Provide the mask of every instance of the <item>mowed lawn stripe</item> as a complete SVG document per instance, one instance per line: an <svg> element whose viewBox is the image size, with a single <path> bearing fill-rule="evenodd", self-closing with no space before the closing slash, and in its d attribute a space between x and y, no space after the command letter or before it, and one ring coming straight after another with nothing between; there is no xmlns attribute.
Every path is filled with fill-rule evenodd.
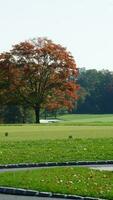
<svg viewBox="0 0 113 200"><path fill-rule="evenodd" d="M109 139L104 138L106 139L77 139L47 140L40 140L30 141L32 140L26 141L4 141L0 142L0 164L23 163L30 163L35 162L33 163L42 162L62 162L66 161L97 160L113 160L113 138L107 138Z"/></svg>
<svg viewBox="0 0 113 200"><path fill-rule="evenodd" d="M113 137L113 126L61 126L63 125L59 126L51 125L52 126L47 125L39 126L33 125L24 125L22 126L0 126L0 141L5 141L10 140L14 141L31 140L50 139L54 140L55 139L65 139L69 137L70 135L74 138L108 138ZM8 132L8 136L6 137L5 138L5 133Z"/></svg>
<svg viewBox="0 0 113 200"><path fill-rule="evenodd" d="M77 121L82 122L102 122L100 123L105 122L113 122L113 114L64 114L66 115L59 116L59 119L63 120L67 122L68 121L79 122Z"/></svg>

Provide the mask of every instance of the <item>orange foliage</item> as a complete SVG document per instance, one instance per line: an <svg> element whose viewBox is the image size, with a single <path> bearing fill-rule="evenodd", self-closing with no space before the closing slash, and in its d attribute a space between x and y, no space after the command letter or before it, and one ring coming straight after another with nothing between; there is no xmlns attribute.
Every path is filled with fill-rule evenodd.
<svg viewBox="0 0 113 200"><path fill-rule="evenodd" d="M77 91L79 87L76 83L76 78L78 74L78 69L77 69L75 61L70 52L68 52L65 48L58 44L53 43L52 41L45 38L38 38L38 39L22 42L20 44L14 45L11 51L7 53L0 54L0 79L2 83L8 79L8 84L4 89L6 95L6 90L8 95L7 101L23 102L28 104L33 107L48 107L49 109L53 109L57 108L66 107L70 109L73 107L73 103L77 100ZM3 91L3 87L1 87L1 91Z"/></svg>

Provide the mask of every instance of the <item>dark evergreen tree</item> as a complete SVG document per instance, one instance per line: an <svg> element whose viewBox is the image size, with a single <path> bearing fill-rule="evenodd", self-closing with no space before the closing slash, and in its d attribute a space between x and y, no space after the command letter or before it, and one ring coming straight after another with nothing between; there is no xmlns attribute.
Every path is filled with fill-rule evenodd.
<svg viewBox="0 0 113 200"><path fill-rule="evenodd" d="M74 112L79 113L90 113L94 114L103 113L113 113L113 72L106 70L97 71L96 69L87 70L84 68L82 69L81 69L79 74L78 81L81 87L81 93L82 91L83 95L79 95L82 97L78 100L77 108L74 109ZM84 90L84 94L83 92Z"/></svg>
<svg viewBox="0 0 113 200"><path fill-rule="evenodd" d="M4 106L3 117L4 124L5 123L22 123L22 114L19 106L15 105L6 105L8 106Z"/></svg>

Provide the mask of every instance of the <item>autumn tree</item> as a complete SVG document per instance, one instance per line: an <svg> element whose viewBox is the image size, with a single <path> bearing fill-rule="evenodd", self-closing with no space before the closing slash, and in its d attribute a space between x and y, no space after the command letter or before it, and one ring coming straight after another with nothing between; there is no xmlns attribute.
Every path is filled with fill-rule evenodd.
<svg viewBox="0 0 113 200"><path fill-rule="evenodd" d="M7 98L7 92L9 85L9 70L10 62L9 64L10 58L10 54L8 53L3 53L1 54L0 55L0 104L3 104Z"/></svg>
<svg viewBox="0 0 113 200"><path fill-rule="evenodd" d="M36 123L40 123L39 115L41 107L51 106L57 106L59 107L64 106L70 109L73 107L73 104L77 98L77 91L79 87L76 83L76 79L78 72L75 61L70 52L68 52L65 48L58 44L53 43L52 41L45 38L39 38L19 43L14 46L10 52L1 54L0 57L0 71L2 75L1 86L2 86L1 93L2 95L6 93L7 95L7 103L14 102L18 104L26 104L34 109L36 116Z"/></svg>

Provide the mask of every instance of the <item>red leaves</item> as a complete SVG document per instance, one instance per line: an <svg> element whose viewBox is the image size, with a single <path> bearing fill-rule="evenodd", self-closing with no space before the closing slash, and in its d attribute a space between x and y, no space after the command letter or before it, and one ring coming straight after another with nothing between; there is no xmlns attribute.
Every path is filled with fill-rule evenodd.
<svg viewBox="0 0 113 200"><path fill-rule="evenodd" d="M77 91L80 87L75 84L76 77L78 73L74 59L71 54L65 48L58 44L54 44L52 41L45 38L38 38L38 39L22 42L14 46L12 50L8 53L0 54L0 69L4 70L5 67L7 67L7 75L9 79L11 91L15 92L19 97L23 97L24 103L30 100L30 106L34 107L36 103L52 109L55 108L66 107L71 108L74 102L77 98Z"/></svg>
<svg viewBox="0 0 113 200"><path fill-rule="evenodd" d="M16 54L14 53L21 55L27 55L32 53L34 49L34 45L29 42L25 41L27 42L21 42L20 44L14 45L12 51L11 50L12 54Z"/></svg>

